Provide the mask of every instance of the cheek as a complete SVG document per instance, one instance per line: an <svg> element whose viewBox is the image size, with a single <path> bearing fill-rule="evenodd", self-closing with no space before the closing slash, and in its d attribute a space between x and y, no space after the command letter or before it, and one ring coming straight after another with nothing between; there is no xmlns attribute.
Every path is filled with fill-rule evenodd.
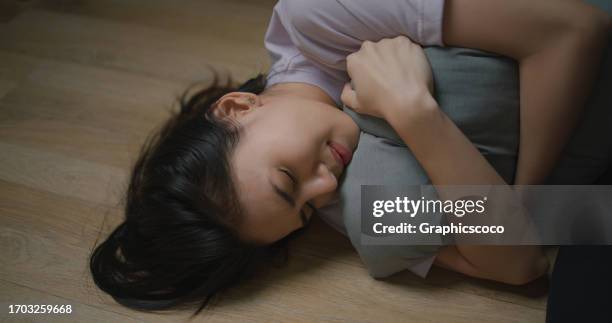
<svg viewBox="0 0 612 323"><path fill-rule="evenodd" d="M273 128L269 129L272 138L270 138L272 143L279 146L277 148L283 151L292 153L293 154L303 155L305 153L312 153L312 149L325 135L325 128L320 121L307 118L303 118L300 123L298 119L293 122L282 125L278 125Z"/></svg>
<svg viewBox="0 0 612 323"><path fill-rule="evenodd" d="M307 165L312 165L313 160L317 159L320 154L320 150L321 144L325 142L323 136L314 129L307 129L306 131L295 134L290 138L286 138L285 144L283 145L284 149L281 153L288 158L289 158L293 165L297 167L307 167Z"/></svg>

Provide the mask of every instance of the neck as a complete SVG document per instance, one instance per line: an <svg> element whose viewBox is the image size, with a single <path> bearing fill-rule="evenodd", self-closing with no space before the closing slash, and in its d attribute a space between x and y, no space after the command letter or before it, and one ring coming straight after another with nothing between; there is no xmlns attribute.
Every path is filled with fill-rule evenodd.
<svg viewBox="0 0 612 323"><path fill-rule="evenodd" d="M295 82L287 82L283 83L278 83L265 90L261 95L264 96L272 96L276 97L281 96L301 97L301 98L313 100L334 106L336 107L334 100L324 91L320 88L311 84Z"/></svg>

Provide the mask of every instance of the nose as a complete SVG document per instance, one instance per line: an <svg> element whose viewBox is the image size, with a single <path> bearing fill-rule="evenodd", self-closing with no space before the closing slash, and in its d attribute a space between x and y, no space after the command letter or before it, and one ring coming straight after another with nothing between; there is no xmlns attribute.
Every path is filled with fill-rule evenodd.
<svg viewBox="0 0 612 323"><path fill-rule="evenodd" d="M332 193L337 189L338 185L338 181L336 177L328 167L327 165L321 162L317 167L315 174L306 184L304 187L304 198L307 200L315 200L317 205L320 206L318 200L322 197L328 194Z"/></svg>

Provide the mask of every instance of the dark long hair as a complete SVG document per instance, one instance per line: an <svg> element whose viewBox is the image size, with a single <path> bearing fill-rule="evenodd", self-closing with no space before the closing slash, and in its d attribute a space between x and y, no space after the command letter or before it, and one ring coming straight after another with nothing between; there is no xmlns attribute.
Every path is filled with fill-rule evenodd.
<svg viewBox="0 0 612 323"><path fill-rule="evenodd" d="M125 219L93 252L90 259L90 268L95 284L121 304L137 310L160 310L175 309L199 304L195 316L220 292L249 278L264 264L278 264L278 255L283 265L287 260L286 242L303 231L299 230L271 245L261 245L241 240L234 228L242 213L238 200L229 160L241 133L239 125L215 118L210 107L227 92L239 91L260 94L266 86L266 75L261 73L239 86L232 86L231 75L226 85L218 85L218 76L215 71L212 85L195 93L188 98L189 87L179 98L180 112L174 113L160 129L147 139L133 168L125 200Z"/></svg>

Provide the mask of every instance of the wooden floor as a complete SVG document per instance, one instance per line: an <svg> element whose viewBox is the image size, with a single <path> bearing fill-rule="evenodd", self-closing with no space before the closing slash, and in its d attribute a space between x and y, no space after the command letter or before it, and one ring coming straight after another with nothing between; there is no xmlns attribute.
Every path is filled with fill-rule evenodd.
<svg viewBox="0 0 612 323"><path fill-rule="evenodd" d="M87 266L88 257L98 237L105 236L122 218L120 200L127 184L128 171L148 133L167 117L177 95L191 82L210 79L209 65L241 81L269 67L268 57L262 42L274 0L188 0L184 1L84 0L43 1L29 0L0 0L0 304L0 321L52 321L149 322L186 320L191 312L164 314L139 313L120 306L93 285ZM270 271L265 277L227 293L215 307L194 319L217 321L341 321L544 322L547 282L543 279L524 287L512 287L477 280L435 268L427 279L423 280L409 273L401 273L385 281L371 280L348 240L316 219L312 230L293 244L291 261L286 268ZM71 304L74 312L69 315L8 315L8 304Z"/></svg>

